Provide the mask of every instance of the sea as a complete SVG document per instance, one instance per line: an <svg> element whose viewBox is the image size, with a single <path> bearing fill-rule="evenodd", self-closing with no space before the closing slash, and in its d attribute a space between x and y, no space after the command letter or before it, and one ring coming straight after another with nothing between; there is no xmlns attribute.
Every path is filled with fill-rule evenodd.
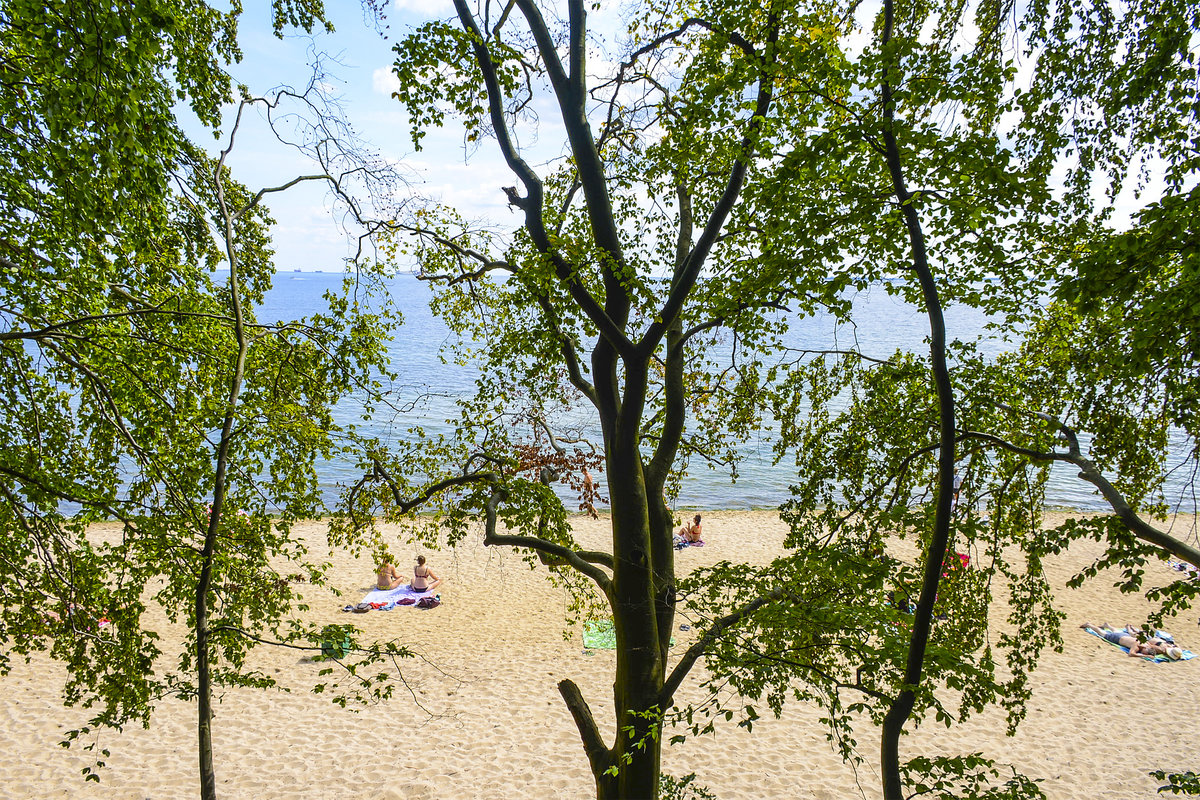
<svg viewBox="0 0 1200 800"><path fill-rule="evenodd" d="M473 391L476 372L473 368L442 360L441 349L453 339L450 330L430 309L431 292L427 283L407 273L389 279L389 292L404 321L390 341L389 352L397 376L397 400L425 395L424 403L404 411L379 410L368 420L362 420L362 398L349 398L335 409L335 420L342 425L356 424L365 433L386 441L399 441L411 436L411 429L418 426L435 435L449 431L457 414L454 400ZM799 349L827 349L835 342L842 347L853 345L868 355L885 358L898 349L921 351L927 347L928 323L923 310L880 288L854 296L854 327L838 326L831 317L809 317L793 324L787 345ZM796 468L789 458L776 462L770 430L741 446L736 477L727 470L693 463L684 477L675 503L679 509L759 509L777 507L791 497L790 487L796 480ZM260 321L290 320L325 309L324 292L340 290L344 276L338 272L280 272L256 314ZM1092 485L1082 481L1068 464L1054 464L1047 491L1048 507L1101 511L1109 508ZM961 305L948 308L945 313L948 339L979 340L981 352L994 354L1010 346L998 332L989 329L987 317L977 309ZM1182 465L1172 473L1165 487L1167 503L1188 505L1192 472L1189 441L1178 431L1172 437L1169 462ZM317 466L322 495L328 505L335 505L343 487L361 477L361 469L349 458L322 462ZM584 427L599 428L586 419L587 409L579 409ZM571 509L574 498L562 497ZM597 481L604 496L603 475Z"/></svg>

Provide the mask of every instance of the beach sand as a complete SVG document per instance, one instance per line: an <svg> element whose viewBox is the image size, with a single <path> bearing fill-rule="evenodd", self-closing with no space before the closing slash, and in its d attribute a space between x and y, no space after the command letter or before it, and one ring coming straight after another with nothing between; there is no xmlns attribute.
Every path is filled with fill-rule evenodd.
<svg viewBox="0 0 1200 800"><path fill-rule="evenodd" d="M567 596L507 548L483 548L479 534L453 551L423 551L444 581L442 607L350 615L340 611L372 588L373 564L333 552L332 582L344 595L302 586L311 608L304 617L319 624L356 622L368 636L401 639L423 657L401 662L404 680L391 700L346 710L311 692L322 666L291 650L261 647L254 662L292 692L235 690L221 694L213 727L219 796L232 799L362 797L374 800L453 800L457 798L584 798L595 796L579 737L555 686L564 677L576 681L611 737L612 652L583 649L578 628L564 638ZM1047 564L1065 618L1063 653L1047 652L1033 678L1029 715L1014 737L1005 737L1003 714L993 711L948 729L929 721L902 742L902 756L979 751L1038 779L1051 800L1157 797L1150 769L1197 770L1196 745L1200 740L1200 661L1159 665L1128 657L1076 627L1082 622L1142 620L1150 605L1141 597L1121 594L1101 578L1076 591L1063 589L1068 578L1099 553L1094 543L1082 543ZM151 728L101 733L95 741L110 751L99 783L84 783L80 771L94 759L78 747L60 748L63 733L86 718L86 711L61 707L62 670L39 656L0 681L0 796L15 798L98 798L166 800L197 796L194 705L166 700L156 708ZM878 731L863 725L857 736L867 761L856 770L842 763L825 740L816 707L792 703L777 720L766 712L750 734L728 722L711 735L663 748L663 771L678 777L692 773L721 800L773 797L821 800L879 796ZM728 559L765 563L780 551L785 528L773 511L705 513L706 547L685 549L678 557L679 570ZM1194 613L1167 626L1183 645L1200 652L1200 635ZM607 520L575 519L581 540L600 545L607 535ZM1148 570L1152 583L1161 585L1176 574L1156 562ZM307 523L300 530L314 544L324 540L321 523ZM676 650L686 646L692 633L676 630Z"/></svg>

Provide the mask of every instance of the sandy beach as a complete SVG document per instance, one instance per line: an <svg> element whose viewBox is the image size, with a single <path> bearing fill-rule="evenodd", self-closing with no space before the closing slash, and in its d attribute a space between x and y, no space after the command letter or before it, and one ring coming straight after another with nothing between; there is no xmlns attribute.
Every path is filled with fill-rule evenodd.
<svg viewBox="0 0 1200 800"><path fill-rule="evenodd" d="M214 727L217 778L222 798L324 798L349 795L381 800L451 800L458 798L584 798L594 796L591 779L575 728L555 685L569 677L582 688L598 719L611 724L612 651L584 649L578 628L564 638L567 596L508 549L482 547L480 534L453 551L429 551L405 544L398 553L424 553L444 583L440 608L349 615L340 611L372 588L373 564L340 552L330 553L332 584L345 594L305 586L306 618L318 624L355 622L371 637L401 639L422 655L402 662L403 680L392 700L346 710L311 692L322 666L292 650L259 647L254 663L292 691L229 690L220 696ZM981 752L1039 779L1050 800L1152 798L1158 783L1147 772L1197 770L1196 745L1200 740L1200 660L1159 665L1128 657L1076 627L1082 622L1142 620L1150 605L1141 597L1121 594L1103 579L1069 591L1065 581L1100 552L1094 543L1082 543L1047 564L1064 613L1064 652L1047 652L1035 675L1028 717L1014 737L1005 737L1003 715L995 711L948 729L927 723L906 739L903 753L914 754ZM197 796L194 705L166 700L155 711L151 728L101 733L97 742L111 751L98 783L85 783L79 771L92 761L80 748L61 749L62 733L86 718L86 712L61 706L62 670L40 656L0 681L0 796L15 798L99 798L164 800ZM867 761L856 770L842 763L826 743L814 706L792 704L780 719L763 718L750 735L730 722L715 734L663 748L664 771L677 777L692 773L721 800L773 797L809 800L880 796L876 756L878 733L864 726L857 737ZM688 548L678 558L679 570L728 559L764 563L780 552L785 528L773 511L706 513L706 548ZM1200 653L1195 611L1167 626L1182 645ZM574 521L582 541L601 544L607 535L607 519ZM1161 585L1177 574L1158 562L1147 568L1151 585ZM324 554L322 524L313 522L300 530ZM676 649L686 646L692 633L676 630Z"/></svg>

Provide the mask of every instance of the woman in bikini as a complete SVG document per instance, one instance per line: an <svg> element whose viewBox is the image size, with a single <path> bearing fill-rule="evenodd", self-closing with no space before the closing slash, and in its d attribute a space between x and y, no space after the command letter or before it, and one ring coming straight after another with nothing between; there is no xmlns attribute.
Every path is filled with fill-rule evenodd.
<svg viewBox="0 0 1200 800"><path fill-rule="evenodd" d="M1094 632L1111 643L1128 649L1128 655L1132 657L1154 658L1159 655L1164 655L1173 660L1179 660L1182 656L1182 650L1176 646L1156 636L1143 641L1136 635L1138 629L1131 627L1125 630L1113 629L1107 622L1097 626L1086 621L1080 628Z"/></svg>
<svg viewBox="0 0 1200 800"><path fill-rule="evenodd" d="M703 542L702 538L701 515L695 515L693 523L687 525L682 528L679 533L689 544Z"/></svg>
<svg viewBox="0 0 1200 800"><path fill-rule="evenodd" d="M395 589L403 582L402 576L397 573L394 567L389 561L385 560L380 567L377 574L377 589L384 591Z"/></svg>
<svg viewBox="0 0 1200 800"><path fill-rule="evenodd" d="M426 564L426 560L424 556L418 556L413 579L411 583L411 589L415 592L430 592L436 589L440 585L441 581Z"/></svg>

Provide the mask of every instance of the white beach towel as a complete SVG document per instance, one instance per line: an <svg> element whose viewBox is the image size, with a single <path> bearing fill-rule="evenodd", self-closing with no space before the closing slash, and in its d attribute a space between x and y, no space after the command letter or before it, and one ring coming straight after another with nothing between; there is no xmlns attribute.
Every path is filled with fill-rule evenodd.
<svg viewBox="0 0 1200 800"><path fill-rule="evenodd" d="M381 610L389 610L405 598L410 598L414 600L430 595L430 591L413 591L410 585L404 585L391 590L372 590L360 602L370 604L380 603L384 606Z"/></svg>

